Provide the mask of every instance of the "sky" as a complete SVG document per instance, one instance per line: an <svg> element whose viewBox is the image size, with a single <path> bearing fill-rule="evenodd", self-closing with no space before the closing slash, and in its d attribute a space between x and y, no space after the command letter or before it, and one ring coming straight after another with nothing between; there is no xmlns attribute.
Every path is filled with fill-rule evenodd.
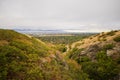
<svg viewBox="0 0 120 80"><path fill-rule="evenodd" d="M0 28L17 29L58 29L75 29L85 31L105 31L109 30L120 29L120 0L0 0Z"/></svg>

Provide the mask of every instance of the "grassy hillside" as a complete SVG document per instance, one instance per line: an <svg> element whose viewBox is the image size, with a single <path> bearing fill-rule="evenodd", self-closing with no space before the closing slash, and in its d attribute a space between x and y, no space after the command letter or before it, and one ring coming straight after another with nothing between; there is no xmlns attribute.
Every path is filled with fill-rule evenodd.
<svg viewBox="0 0 120 80"><path fill-rule="evenodd" d="M6 30L0 29L0 80L89 80L88 77L88 75L82 71L80 65L76 62L73 60L69 60L68 58L67 62L63 57L60 52L56 50L53 46L46 44L43 42L37 39L30 36L21 34L16 32L12 30Z"/></svg>
<svg viewBox="0 0 120 80"><path fill-rule="evenodd" d="M67 53L66 57L70 59L74 60L81 65L81 70L82 68L83 72L88 74L90 79L95 80L119 80L120 78L119 73L120 75L120 31L110 31L112 32L107 32L103 33L105 32L96 35L90 36L90 37L77 42L73 43L71 46L72 49Z"/></svg>

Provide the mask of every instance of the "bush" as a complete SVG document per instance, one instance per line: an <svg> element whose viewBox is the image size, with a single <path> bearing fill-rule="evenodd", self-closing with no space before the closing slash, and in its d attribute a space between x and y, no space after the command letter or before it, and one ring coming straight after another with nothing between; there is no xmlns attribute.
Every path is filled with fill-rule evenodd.
<svg viewBox="0 0 120 80"><path fill-rule="evenodd" d="M120 42L120 36L118 36L113 39L115 40L113 41Z"/></svg>
<svg viewBox="0 0 120 80"><path fill-rule="evenodd" d="M91 80L88 78L88 74L84 73L80 68L81 68L79 64L78 64L73 60L68 60L69 70L69 71L71 74L70 75L72 78L72 80ZM68 78L67 80L69 80Z"/></svg>
<svg viewBox="0 0 120 80"><path fill-rule="evenodd" d="M114 49L112 48L116 45L112 44L108 44L103 46L103 50L105 50Z"/></svg>
<svg viewBox="0 0 120 80"><path fill-rule="evenodd" d="M83 49L82 47L82 49L74 48L68 53L68 55L67 56L71 59L77 60L80 53Z"/></svg>
<svg viewBox="0 0 120 80"><path fill-rule="evenodd" d="M86 62L82 64L82 68L85 73L89 74L90 79L95 80L113 80L113 78L117 76L119 73L119 68L118 68L116 63L109 57L106 55L105 51L102 51L98 53L97 56L97 61L95 62L89 62L91 61L87 62Z"/></svg>
<svg viewBox="0 0 120 80"><path fill-rule="evenodd" d="M113 31L109 32L105 35L110 35L111 36L115 35L115 32L117 31Z"/></svg>
<svg viewBox="0 0 120 80"><path fill-rule="evenodd" d="M90 60L90 58L86 56L81 56L81 57L77 59L77 61L80 65L80 63L89 62Z"/></svg>
<svg viewBox="0 0 120 80"><path fill-rule="evenodd" d="M27 55L23 54L25 53L23 52L19 49L13 46L7 46L9 45L0 47L0 52L1 50L0 57L0 73L1 71L0 76L0 80L6 80L7 78L13 80L11 79L15 79L16 80L18 76L19 78L21 74L25 75L23 73L26 69L25 70L26 66L23 65L25 64L24 61L25 63L27 59Z"/></svg>
<svg viewBox="0 0 120 80"><path fill-rule="evenodd" d="M62 45L57 45L56 49L57 47L57 51L58 50L61 52L66 52L67 48L64 44L60 44Z"/></svg>

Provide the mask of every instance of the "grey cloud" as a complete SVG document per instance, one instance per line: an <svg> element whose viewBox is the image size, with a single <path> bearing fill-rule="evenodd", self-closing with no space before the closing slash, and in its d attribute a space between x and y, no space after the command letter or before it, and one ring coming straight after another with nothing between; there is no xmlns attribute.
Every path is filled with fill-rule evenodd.
<svg viewBox="0 0 120 80"><path fill-rule="evenodd" d="M38 28L42 29L43 27L47 29L89 29L87 30L94 28L94 29L98 29L99 28L103 30L106 29L120 29L120 0L0 0L0 27L12 28L20 28L16 26L25 26L22 28L33 28L34 25L34 28ZM97 24L95 25L90 25L92 24ZM82 26L83 25L85 26Z"/></svg>

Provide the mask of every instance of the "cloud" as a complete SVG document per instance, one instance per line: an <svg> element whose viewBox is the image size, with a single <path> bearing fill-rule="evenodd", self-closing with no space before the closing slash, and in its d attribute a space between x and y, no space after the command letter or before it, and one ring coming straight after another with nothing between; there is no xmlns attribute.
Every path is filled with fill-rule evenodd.
<svg viewBox="0 0 120 80"><path fill-rule="evenodd" d="M99 31L99 27L101 30L114 29L120 29L120 4L120 0L0 0L0 27L3 28L19 28L19 26L24 26L20 28L35 28L44 29L42 28L49 29L88 29L86 30L93 29L98 29Z"/></svg>

